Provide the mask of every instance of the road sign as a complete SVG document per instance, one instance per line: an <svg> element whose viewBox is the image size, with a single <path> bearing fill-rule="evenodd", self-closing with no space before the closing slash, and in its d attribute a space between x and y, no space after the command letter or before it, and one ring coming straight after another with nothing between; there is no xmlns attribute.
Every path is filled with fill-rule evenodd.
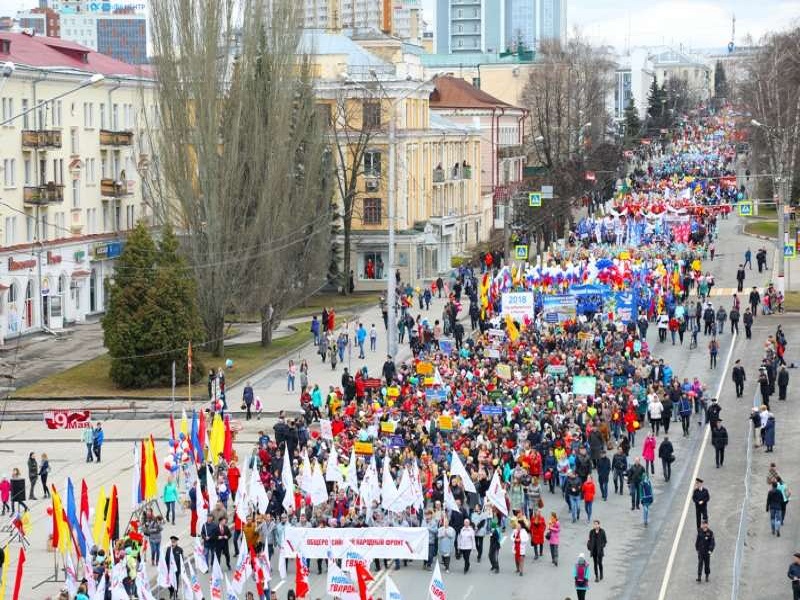
<svg viewBox="0 0 800 600"><path fill-rule="evenodd" d="M514 251L514 255L516 260L528 260L528 245L516 245Z"/></svg>
<svg viewBox="0 0 800 600"><path fill-rule="evenodd" d="M795 245L790 243L791 244L785 244L784 247L784 258L795 258L796 254L796 252Z"/></svg>
<svg viewBox="0 0 800 600"><path fill-rule="evenodd" d="M753 205L752 201L748 200L746 201L742 201L738 202L738 212L739 216L753 216Z"/></svg>
<svg viewBox="0 0 800 600"><path fill-rule="evenodd" d="M529 192L529 207L542 207L542 197L543 197L541 192Z"/></svg>
<svg viewBox="0 0 800 600"><path fill-rule="evenodd" d="M541 191L542 199L553 199L554 189L552 185L541 185Z"/></svg>

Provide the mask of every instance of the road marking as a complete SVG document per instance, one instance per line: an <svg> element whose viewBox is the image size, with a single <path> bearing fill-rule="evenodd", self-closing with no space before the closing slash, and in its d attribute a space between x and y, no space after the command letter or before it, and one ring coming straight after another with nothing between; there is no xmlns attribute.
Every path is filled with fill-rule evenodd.
<svg viewBox="0 0 800 600"><path fill-rule="evenodd" d="M708 443L710 435L710 427L704 422L704 430L703 439L693 472L689 482L689 488L668 560L661 586L657 600L664 600L666 595L669 581L680 541L692 499L693 489L695 480L698 476L705 449ZM718 386L715 397L719 399L724 384L726 380L726 374L729 368L737 336L735 332L732 337L728 353Z"/></svg>
<svg viewBox="0 0 800 600"><path fill-rule="evenodd" d="M384 568L375 578L373 582L368 586L368 590L369 594L375 593L378 588L383 581L386 577L390 569Z"/></svg>
<svg viewBox="0 0 800 600"><path fill-rule="evenodd" d="M281 580L273 589L272 591L276 591L282 587L286 581L287 580Z"/></svg>
<svg viewBox="0 0 800 600"><path fill-rule="evenodd" d="M746 464L746 469L744 479L744 483L745 493L742 502L742 506L739 525L737 534L733 564L733 580L731 596L732 600L738 599L741 563L744 546L744 538L747 519L747 514L746 510L750 500L750 481L752 470L752 460L754 440L752 440L754 431L753 426L753 421L749 420L745 443L747 447ZM759 391L755 391L753 401L753 406L757 407L759 403Z"/></svg>
<svg viewBox="0 0 800 600"><path fill-rule="evenodd" d="M474 590L474 586L472 584L467 590L466 594L464 596L464 600L468 600L467 599L471 594Z"/></svg>

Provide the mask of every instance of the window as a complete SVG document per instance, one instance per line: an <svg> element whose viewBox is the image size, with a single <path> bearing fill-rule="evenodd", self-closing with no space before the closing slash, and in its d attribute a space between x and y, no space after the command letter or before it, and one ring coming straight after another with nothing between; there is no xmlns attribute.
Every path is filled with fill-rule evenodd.
<svg viewBox="0 0 800 600"><path fill-rule="evenodd" d="M48 217L46 213L41 215L41 231L42 239L46 242L49 238L48 223Z"/></svg>
<svg viewBox="0 0 800 600"><path fill-rule="evenodd" d="M16 303L18 294L17 287L16 283L11 283L8 292L8 303L11 304Z"/></svg>
<svg viewBox="0 0 800 600"><path fill-rule="evenodd" d="M365 198L363 201L363 210L362 223L365 225L380 225L382 220L381 217L381 198Z"/></svg>
<svg viewBox="0 0 800 600"><path fill-rule="evenodd" d="M63 159L53 159L53 179L54 183L59 184L63 184Z"/></svg>
<svg viewBox="0 0 800 600"><path fill-rule="evenodd" d="M101 156L101 178L105 178L104 179L108 177L108 163L105 152Z"/></svg>
<svg viewBox="0 0 800 600"><path fill-rule="evenodd" d="M76 155L79 153L79 138L78 129L73 127L70 131L70 148L71 154Z"/></svg>
<svg viewBox="0 0 800 600"><path fill-rule="evenodd" d="M99 109L100 129L107 129L106 118L106 103L99 103Z"/></svg>
<svg viewBox="0 0 800 600"><path fill-rule="evenodd" d="M119 129L118 124L119 126L119 107L116 103L112 105L111 128L115 131Z"/></svg>
<svg viewBox="0 0 800 600"><path fill-rule="evenodd" d="M93 103L89 102L83 102L84 122L84 127L89 128L94 128L94 107Z"/></svg>
<svg viewBox="0 0 800 600"><path fill-rule="evenodd" d="M14 115L13 98L7 97L3 97L2 100L2 116L4 120L11 119Z"/></svg>
<svg viewBox="0 0 800 600"><path fill-rule="evenodd" d="M52 103L52 125L55 127L61 127L62 123L62 100L58 100Z"/></svg>
<svg viewBox="0 0 800 600"><path fill-rule="evenodd" d="M15 177L16 159L4 159L3 163L4 167L4 186L8 188L15 186Z"/></svg>
<svg viewBox="0 0 800 600"><path fill-rule="evenodd" d="M473 77L472 80L472 84L475 88L480 89L480 86L481 82L479 77Z"/></svg>
<svg viewBox="0 0 800 600"><path fill-rule="evenodd" d="M9 246L14 244L16 240L16 228L17 216L5 217L5 245ZM9 299L9 303L13 300ZM10 290L8 294L11 294Z"/></svg>
<svg viewBox="0 0 800 600"><path fill-rule="evenodd" d="M33 181L32 163L30 158L24 158L24 185L32 185Z"/></svg>
<svg viewBox="0 0 800 600"><path fill-rule="evenodd" d="M381 252L365 252L363 256L363 263L360 275L365 279L383 279L386 275Z"/></svg>
<svg viewBox="0 0 800 600"><path fill-rule="evenodd" d="M380 102L365 101L362 106L362 125L364 128L379 127L381 126L381 107Z"/></svg>
<svg viewBox="0 0 800 600"><path fill-rule="evenodd" d="M64 212L59 212L55 214L55 221L53 226L54 232L53 238L56 239L63 238L67 232L65 225L65 217Z"/></svg>
<svg viewBox="0 0 800 600"><path fill-rule="evenodd" d="M27 98L21 99L21 113L27 113L23 115L23 129L29 129L29 116L27 112L29 108L29 102Z"/></svg>
<svg viewBox="0 0 800 600"><path fill-rule="evenodd" d="M377 151L366 151L364 155L364 171L365 175L375 177L380 177L381 173L381 152Z"/></svg>
<svg viewBox="0 0 800 600"><path fill-rule="evenodd" d="M87 184L96 184L96 158L86 158L84 164Z"/></svg>
<svg viewBox="0 0 800 600"><path fill-rule="evenodd" d="M332 107L330 104L322 103L318 103L316 106L317 116L319 120L319 124L323 126L327 126L331 125L332 121Z"/></svg>
<svg viewBox="0 0 800 600"><path fill-rule="evenodd" d="M72 208L80 208L80 180L76 179L72 179Z"/></svg>
<svg viewBox="0 0 800 600"><path fill-rule="evenodd" d="M131 205L126 206L126 229L129 230L133 229L135 225L135 207L132 203Z"/></svg>
<svg viewBox="0 0 800 600"><path fill-rule="evenodd" d="M32 215L26 215L26 241L30 242L34 241L35 235L35 227L36 223Z"/></svg>
<svg viewBox="0 0 800 600"><path fill-rule="evenodd" d="M111 218L109 207L109 204L107 203L103 203L102 210L102 223L103 233L109 230L111 222L110 218Z"/></svg>

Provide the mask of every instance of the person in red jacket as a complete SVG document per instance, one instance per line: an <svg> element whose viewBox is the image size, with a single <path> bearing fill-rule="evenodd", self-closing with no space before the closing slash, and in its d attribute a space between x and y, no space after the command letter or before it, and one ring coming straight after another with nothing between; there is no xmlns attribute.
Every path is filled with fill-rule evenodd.
<svg viewBox="0 0 800 600"><path fill-rule="evenodd" d="M240 471L236 462L231 462L228 468L227 476L228 478L228 486L230 490L232 499L235 501L236 496L239 485L240 477Z"/></svg>
<svg viewBox="0 0 800 600"><path fill-rule="evenodd" d="M589 475L582 486L582 495L584 500L587 517L587 522L591 522L592 508L596 490L592 477Z"/></svg>
<svg viewBox="0 0 800 600"><path fill-rule="evenodd" d="M541 510L537 508L533 517L530 522L531 536L531 541L534 551L534 560L538 560L543 554L543 549L546 526L546 521Z"/></svg>

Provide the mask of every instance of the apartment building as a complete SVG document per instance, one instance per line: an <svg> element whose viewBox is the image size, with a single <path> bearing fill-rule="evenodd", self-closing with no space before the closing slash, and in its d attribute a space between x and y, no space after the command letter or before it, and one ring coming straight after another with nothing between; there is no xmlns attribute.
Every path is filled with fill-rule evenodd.
<svg viewBox="0 0 800 600"><path fill-rule="evenodd" d="M141 68L126 64L71 42L55 38L0 32L0 62L14 62L15 70L6 69L0 82L0 143L3 149L0 177L0 342L30 332L59 329L69 322L80 322L105 310L104 280L113 275L114 259L121 253L125 233L139 220L152 218L139 176L149 165L149 146L142 130L144 110L155 115L151 81Z"/></svg>
<svg viewBox="0 0 800 600"><path fill-rule="evenodd" d="M313 60L317 66L317 93L320 106L337 126L331 128L331 143L346 144L356 139L368 122L372 132L360 172L353 212L352 263L357 289L382 289L397 269L403 281L420 282L429 281L450 270L453 257L467 253L475 244L486 239L486 219L491 219L491 204L485 207L480 193L481 151L480 132L469 125L461 125L434 113L428 103L434 87L432 81L423 79L420 57L391 48L383 52L377 45L381 41L363 42L370 50L343 36L320 34L308 46L317 49ZM395 119L396 133L396 221L396 264L388 265L389 125ZM341 125L351 115L356 115L348 126L347 136Z"/></svg>

